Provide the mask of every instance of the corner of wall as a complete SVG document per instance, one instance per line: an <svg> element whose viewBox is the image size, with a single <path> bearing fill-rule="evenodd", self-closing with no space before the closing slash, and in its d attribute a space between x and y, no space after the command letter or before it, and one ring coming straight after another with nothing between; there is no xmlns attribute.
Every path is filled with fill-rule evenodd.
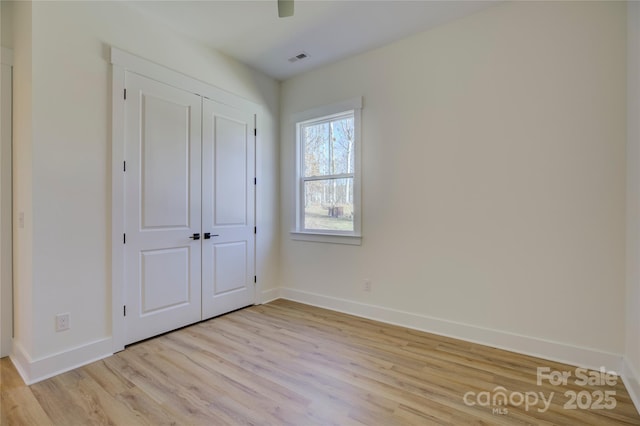
<svg viewBox="0 0 640 426"><path fill-rule="evenodd" d="M626 215L626 282L625 351L622 369L622 376L631 397L636 407L640 411L640 350L640 266L637 259L640 254L640 124L637 119L640 109L640 80L638 76L640 72L640 3L629 1L627 5L627 139L626 154L627 158L626 193L627 208Z"/></svg>
<svg viewBox="0 0 640 426"><path fill-rule="evenodd" d="M271 289L265 290L261 292L261 297L259 298L260 302L260 304L265 304L275 300L281 298L281 288L273 288Z"/></svg>
<svg viewBox="0 0 640 426"><path fill-rule="evenodd" d="M32 198L32 121L33 116L32 105L32 68L33 43L32 20L33 14L31 2L13 2L9 5L3 4L3 19L11 22L9 33L3 26L2 31L3 42L10 36L13 49L13 100L12 109L13 139L12 143L13 215L13 272L14 346L18 345L19 353L24 353L27 360L33 344L32 315L32 267L33 245L32 220L33 207Z"/></svg>
<svg viewBox="0 0 640 426"><path fill-rule="evenodd" d="M633 366L625 356L622 361L622 365L620 369L620 374L631 399L635 406L638 411L640 411L640 376Z"/></svg>

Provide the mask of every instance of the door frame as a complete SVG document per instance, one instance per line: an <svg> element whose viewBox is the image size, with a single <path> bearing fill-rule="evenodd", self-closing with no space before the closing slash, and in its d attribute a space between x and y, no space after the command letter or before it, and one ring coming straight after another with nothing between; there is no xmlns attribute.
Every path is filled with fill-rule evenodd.
<svg viewBox="0 0 640 426"><path fill-rule="evenodd" d="M114 353L124 349L126 339L124 314L125 296L125 253L123 241L125 230L125 175L124 171L125 151L125 77L127 72L135 73L154 80L235 108L251 110L255 118L254 125L255 127L263 108L258 104L234 94L114 47L111 47L110 54L112 69L112 186L111 255L112 344ZM257 186L255 193L254 224L257 224ZM253 260L257 269L257 243ZM254 173L257 173L257 157L254 157ZM253 151L257 153L258 142L257 134L253 142L257 145ZM257 301L258 288L254 289Z"/></svg>
<svg viewBox="0 0 640 426"><path fill-rule="evenodd" d="M0 95L0 159L2 163L0 181L0 278L0 357L9 356L12 350L13 326L13 211L12 132L12 97L13 51L3 46L0 51Z"/></svg>

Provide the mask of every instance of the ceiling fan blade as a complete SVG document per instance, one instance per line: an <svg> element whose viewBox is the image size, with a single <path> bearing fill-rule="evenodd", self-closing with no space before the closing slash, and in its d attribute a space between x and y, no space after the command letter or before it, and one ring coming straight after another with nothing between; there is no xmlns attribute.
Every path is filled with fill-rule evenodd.
<svg viewBox="0 0 640 426"><path fill-rule="evenodd" d="M280 18L293 16L294 12L294 0L278 0L278 15Z"/></svg>

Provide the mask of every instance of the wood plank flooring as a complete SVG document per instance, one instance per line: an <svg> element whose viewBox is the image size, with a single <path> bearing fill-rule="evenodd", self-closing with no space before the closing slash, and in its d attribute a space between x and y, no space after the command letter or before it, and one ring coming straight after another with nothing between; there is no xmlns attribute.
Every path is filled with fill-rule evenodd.
<svg viewBox="0 0 640 426"><path fill-rule="evenodd" d="M490 425L640 425L640 418L620 380L613 386L580 386L575 383L575 367L372 321L284 300L278 300L265 305L251 307L134 345L111 357L33 385L26 387L8 358L1 360L1 404L0 421L2 425L280 425ZM540 386L536 382L536 367L548 367L551 371L572 372L566 386L553 386L545 379ZM616 392L605 401L616 405L614 409L592 409L590 404L599 398L598 391ZM567 409L565 392L575 392L583 409ZM552 400L546 411L542 401L528 407L523 403L525 397L534 403L533 393ZM491 400L501 389L511 401L506 405L492 405Z"/></svg>

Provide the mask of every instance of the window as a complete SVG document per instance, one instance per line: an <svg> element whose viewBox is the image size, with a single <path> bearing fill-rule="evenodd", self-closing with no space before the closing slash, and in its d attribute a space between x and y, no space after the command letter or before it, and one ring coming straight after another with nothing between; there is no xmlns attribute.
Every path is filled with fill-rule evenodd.
<svg viewBox="0 0 640 426"><path fill-rule="evenodd" d="M292 235L296 239L353 244L360 244L360 163L359 159L360 145L360 120L361 98L295 115L297 156L296 178L296 225Z"/></svg>

